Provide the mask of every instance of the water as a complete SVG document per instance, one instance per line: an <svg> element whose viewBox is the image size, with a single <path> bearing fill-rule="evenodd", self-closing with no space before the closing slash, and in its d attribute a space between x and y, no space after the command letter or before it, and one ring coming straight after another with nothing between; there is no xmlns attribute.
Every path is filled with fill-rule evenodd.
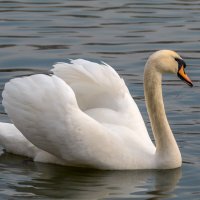
<svg viewBox="0 0 200 200"><path fill-rule="evenodd" d="M163 1L157 0L131 0L89 1L40 0L6 0L0 2L0 89L2 93L5 82L15 77L30 74L47 72L56 61L64 61L68 58L83 58L97 61L102 60L114 67L125 80L143 115L150 133L151 132L144 102L142 79L143 67L148 56L157 49L172 49L180 53L188 65L187 71L194 83L194 87L190 88L173 76L165 77L163 85L165 104L169 120L182 154L183 160L183 168L174 170L121 171L105 171L85 170L35 163L25 158L4 153L0 157L0 199L102 199L110 200L133 199L200 199L200 152L199 148L200 142L199 138L200 130L200 107L199 103L200 85L199 81L200 69L200 36L200 30L199 26L200 20L200 1L170 0ZM1 104L0 106L0 121L9 121Z"/></svg>

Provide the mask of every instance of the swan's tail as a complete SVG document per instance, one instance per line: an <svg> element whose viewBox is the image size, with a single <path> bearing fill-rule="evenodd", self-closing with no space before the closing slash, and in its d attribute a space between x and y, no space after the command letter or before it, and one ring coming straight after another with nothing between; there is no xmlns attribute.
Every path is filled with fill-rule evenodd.
<svg viewBox="0 0 200 200"><path fill-rule="evenodd" d="M0 122L0 144L4 149L5 147L6 152L11 153L17 155L24 156L32 159L35 161L46 163L52 163L57 164L64 165L64 161L58 158L53 155L38 148L25 138L22 134L14 125L10 123L6 123Z"/></svg>
<svg viewBox="0 0 200 200"><path fill-rule="evenodd" d="M1 145L5 148L7 152L23 156L25 156L33 158L35 154L36 148L35 146L28 141L14 125L10 123L6 123L0 122L0 145Z"/></svg>

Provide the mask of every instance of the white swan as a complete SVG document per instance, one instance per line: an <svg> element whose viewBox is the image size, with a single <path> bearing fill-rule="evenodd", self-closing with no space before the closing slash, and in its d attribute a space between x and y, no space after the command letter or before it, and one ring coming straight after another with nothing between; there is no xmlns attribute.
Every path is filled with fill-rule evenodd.
<svg viewBox="0 0 200 200"><path fill-rule="evenodd" d="M192 86L192 82L185 73L184 69L186 66L181 57L175 52L168 50L161 50L150 56L146 64L144 74L144 88L147 108L155 140L156 146L155 147L148 134L143 120L137 106L131 96L124 82L119 76L114 69L104 63L99 64L80 59L76 60L71 60L71 63L57 63L52 70L55 75L51 76L43 75L36 75L20 78L16 78L7 83L3 92L3 104L8 115L15 125L3 123L0 124L0 142L6 149L9 152L30 157L36 161L54 163L66 165L98 168L99 169L115 169L119 170L130 169L167 169L180 167L182 163L181 154L167 120L164 108L161 84L163 73L175 73L189 85Z"/></svg>

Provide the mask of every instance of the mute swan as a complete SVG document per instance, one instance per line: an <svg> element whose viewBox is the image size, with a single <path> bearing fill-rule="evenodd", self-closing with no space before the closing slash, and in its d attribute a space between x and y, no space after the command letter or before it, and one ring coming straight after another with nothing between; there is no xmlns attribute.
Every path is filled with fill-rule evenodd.
<svg viewBox="0 0 200 200"><path fill-rule="evenodd" d="M90 167L101 169L113 169L117 170L134 169L167 169L180 167L182 163L181 155L178 147L166 117L163 101L161 84L163 73L174 73L192 87L192 83L185 71L186 64L177 53L169 50L162 50L156 52L150 56L145 66L144 75L144 91L147 109L149 116L155 140L156 148L149 136L143 120L138 108L131 96L127 87L115 70L105 63L99 64L80 59L70 61L70 63L57 63L51 71L55 74L51 76L38 74L27 77L15 78L6 84L3 93L3 105L7 113L13 124L0 123L0 142L6 149L9 152L30 157L36 161L61 164L73 166Z"/></svg>

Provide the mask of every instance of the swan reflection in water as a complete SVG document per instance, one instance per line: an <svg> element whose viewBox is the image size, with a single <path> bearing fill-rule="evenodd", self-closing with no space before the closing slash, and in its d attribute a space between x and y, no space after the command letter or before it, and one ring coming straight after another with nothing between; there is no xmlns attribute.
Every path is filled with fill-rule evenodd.
<svg viewBox="0 0 200 200"><path fill-rule="evenodd" d="M14 169L13 173L15 178L12 178L8 184L12 193L18 197L38 196L43 197L48 199L52 198L83 199L107 199L122 198L124 199L134 197L146 199L156 197L160 199L173 196L173 192L181 177L181 168L169 170L148 170L104 171L87 169L63 167L61 166L36 163L28 161L24 161L24 158L6 153L0 157L0 163L4 166L4 170L9 170L8 176ZM10 178L4 177L8 182Z"/></svg>

